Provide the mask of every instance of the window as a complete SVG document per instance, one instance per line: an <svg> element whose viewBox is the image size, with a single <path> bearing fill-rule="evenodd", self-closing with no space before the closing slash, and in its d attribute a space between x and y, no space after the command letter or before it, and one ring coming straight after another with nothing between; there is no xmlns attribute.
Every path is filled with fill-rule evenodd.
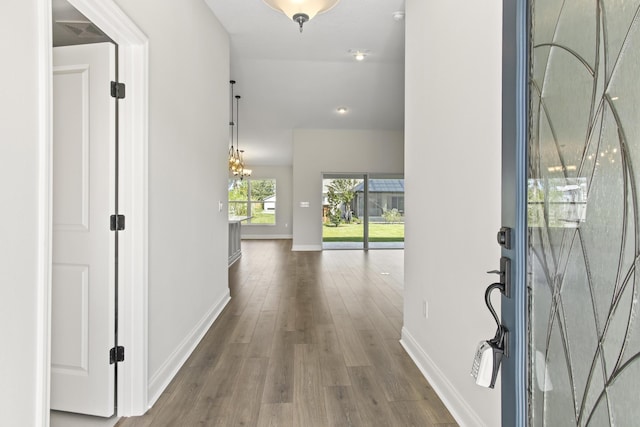
<svg viewBox="0 0 640 427"><path fill-rule="evenodd" d="M250 217L246 224L260 224L275 225L276 199L276 179L245 179L241 180L229 180L229 216L246 216Z"/></svg>

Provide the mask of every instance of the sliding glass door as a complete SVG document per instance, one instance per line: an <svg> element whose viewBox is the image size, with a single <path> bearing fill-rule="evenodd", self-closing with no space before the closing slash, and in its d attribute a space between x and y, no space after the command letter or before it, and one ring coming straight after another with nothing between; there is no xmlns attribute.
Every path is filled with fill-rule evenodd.
<svg viewBox="0 0 640 427"><path fill-rule="evenodd" d="M323 228L323 249L380 249L404 247L404 180L402 175L337 174L324 174L323 179L323 209L322 214Z"/></svg>
<svg viewBox="0 0 640 427"><path fill-rule="evenodd" d="M324 174L323 179L323 209L322 213L323 249L363 249L365 241L364 215L358 212L356 206L358 194L357 189L365 183L366 176L362 174Z"/></svg>
<svg viewBox="0 0 640 427"><path fill-rule="evenodd" d="M368 233L368 247L373 249L404 248L404 176L392 175L369 175L368 180L368 215L367 219Z"/></svg>

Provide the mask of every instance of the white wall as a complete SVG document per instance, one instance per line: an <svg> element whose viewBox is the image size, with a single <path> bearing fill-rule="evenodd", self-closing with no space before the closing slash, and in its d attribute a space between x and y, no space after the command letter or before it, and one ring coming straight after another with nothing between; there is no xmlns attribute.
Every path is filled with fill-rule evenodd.
<svg viewBox="0 0 640 427"><path fill-rule="evenodd" d="M402 132L363 130L293 130L293 220L295 225L293 231L293 250L322 250L322 173L403 173L404 138ZM302 201L309 202L309 208L299 207Z"/></svg>
<svg viewBox="0 0 640 427"><path fill-rule="evenodd" d="M251 179L276 179L276 225L249 225L244 222L242 224L241 233L243 239L288 239L292 238L293 221L292 214L292 168L290 165L284 166L258 166L250 165L252 172Z"/></svg>
<svg viewBox="0 0 640 427"><path fill-rule="evenodd" d="M48 248L43 245L49 231L38 226L48 215L45 206L47 165L45 161L49 143L43 130L47 125L49 98L39 92L49 73L48 50L41 41L48 39L49 23L47 18L48 2L32 0L6 3L3 7L3 16L9 17L0 27L0 48L3 58L3 65L0 69L0 98L0 196L2 200L0 214L0 335L4 347L0 353L0 412L3 425L41 426L48 419L47 338L48 297L47 293L48 271Z"/></svg>
<svg viewBox="0 0 640 427"><path fill-rule="evenodd" d="M149 339L148 346L149 398L153 403L228 299L227 264L227 211L218 211L218 201L227 201L227 174L229 47L228 35L202 0L188 0L177 2L150 2L143 0L117 0L118 4L149 38L149 224Z"/></svg>
<svg viewBox="0 0 640 427"><path fill-rule="evenodd" d="M403 342L462 426L500 426L500 391L478 388L469 373L478 340L492 338L496 327L483 302L484 288L495 279L485 273L498 267L500 252L495 237L500 224L501 3L496 0L486 2L467 0L428 2L422 0L406 0L406 45L405 150L406 210L412 213L406 220L405 257L405 304ZM428 319L423 318L422 300L428 301Z"/></svg>
<svg viewBox="0 0 640 427"><path fill-rule="evenodd" d="M150 38L149 131L149 356L150 397L155 399L228 298L227 267L227 212L218 212L218 202L227 200L227 172L229 49L228 36L204 2L198 0L152 3L142 0L118 0L119 4ZM46 425L48 421L48 274L49 257L47 221L49 158L49 96L45 82L49 77L50 21L49 0L9 2L3 11L12 18L0 26L0 41L6 64L0 71L2 81L11 83L0 86L3 101L0 107L0 192L4 209L0 210L0 318L2 340L8 347L0 353L0 410L3 425Z"/></svg>

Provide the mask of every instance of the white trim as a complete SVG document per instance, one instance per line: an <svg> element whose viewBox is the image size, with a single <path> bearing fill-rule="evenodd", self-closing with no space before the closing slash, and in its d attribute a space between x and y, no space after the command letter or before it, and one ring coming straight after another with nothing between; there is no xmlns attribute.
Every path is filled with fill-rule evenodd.
<svg viewBox="0 0 640 427"><path fill-rule="evenodd" d="M407 329L403 327L400 343L404 348L437 394L460 426L485 426L484 422L465 400L419 344L412 336Z"/></svg>
<svg viewBox="0 0 640 427"><path fill-rule="evenodd" d="M118 372L118 416L142 415L148 409L148 375L147 371L148 355L147 295L148 289L148 246L147 219L148 205L147 186L148 118L148 39L113 0L69 0L69 2L118 44L119 56L119 81L127 83L127 97L119 103L120 113L120 212L127 217L127 229L120 234L119 284L120 288L119 315L119 344L126 347L126 363L120 364Z"/></svg>
<svg viewBox="0 0 640 427"><path fill-rule="evenodd" d="M291 239L294 237L291 235L278 234L274 235L253 235L249 234L245 235L243 234L241 237L242 240L264 240L287 239Z"/></svg>
<svg viewBox="0 0 640 427"><path fill-rule="evenodd" d="M322 251L322 245L293 245L291 250L294 251Z"/></svg>
<svg viewBox="0 0 640 427"><path fill-rule="evenodd" d="M242 254L242 252L241 251L237 251L237 252L230 256L228 260L228 267L230 267L237 261L241 258Z"/></svg>
<svg viewBox="0 0 640 427"><path fill-rule="evenodd" d="M38 25L38 86L38 167L38 228L37 237L38 241L36 299L37 297L36 343L35 408L34 421L39 425L45 427L50 426L50 387L51 343L51 252L52 237L51 233L52 215L51 193L52 189L52 73L51 0L39 0L36 5Z"/></svg>
<svg viewBox="0 0 640 427"><path fill-rule="evenodd" d="M150 380L149 385L149 393L150 397L149 404L149 408L152 407L192 353L195 349L211 326L231 299L228 291L205 315L192 331L185 338L177 347L153 376Z"/></svg>

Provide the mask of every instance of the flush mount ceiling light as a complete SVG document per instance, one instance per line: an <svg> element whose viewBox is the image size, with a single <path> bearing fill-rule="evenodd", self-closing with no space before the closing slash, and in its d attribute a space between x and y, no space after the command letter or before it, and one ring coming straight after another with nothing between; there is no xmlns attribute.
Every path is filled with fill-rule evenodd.
<svg viewBox="0 0 640 427"><path fill-rule="evenodd" d="M312 19L316 15L327 11L334 7L340 0L262 0L268 5L274 9L280 11L299 24L300 32L302 32L304 23Z"/></svg>
<svg viewBox="0 0 640 427"><path fill-rule="evenodd" d="M345 107L339 107L335 110L340 114L343 115L347 113L348 111L349 110Z"/></svg>

